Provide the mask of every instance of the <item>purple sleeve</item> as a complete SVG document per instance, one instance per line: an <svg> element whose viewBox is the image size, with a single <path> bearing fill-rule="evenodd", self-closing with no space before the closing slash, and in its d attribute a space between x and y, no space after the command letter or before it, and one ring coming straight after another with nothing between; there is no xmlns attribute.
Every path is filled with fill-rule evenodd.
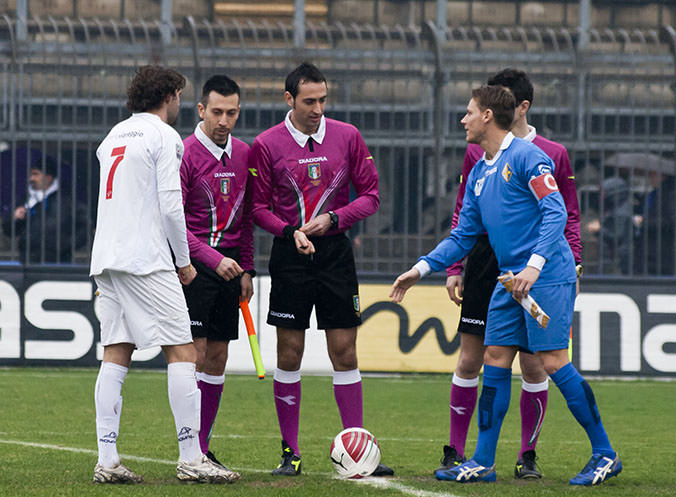
<svg viewBox="0 0 676 497"><path fill-rule="evenodd" d="M223 256L207 244L198 239L187 227L186 222L186 231L190 257L195 259L205 264L210 268L215 270ZM190 175L189 171L191 166L185 159L188 154L184 154L180 170L183 209L185 209L187 198L190 187Z"/></svg>
<svg viewBox="0 0 676 497"><path fill-rule="evenodd" d="M253 225L253 221L251 213L252 206L251 201L252 196L251 191L251 187L253 183L251 174L249 173L247 180L243 210L239 243L240 255L240 265L243 270L250 270L254 269Z"/></svg>
<svg viewBox="0 0 676 497"><path fill-rule="evenodd" d="M556 164L554 175L565 204L567 213L567 220L564 231L565 236L573 253L576 264L581 262L580 219L578 201L574 178L567 151L563 149Z"/></svg>
<svg viewBox="0 0 676 497"><path fill-rule="evenodd" d="M378 176L374 161L364 141L359 132L355 131L350 152L351 180L357 196L353 201L335 211L339 218L339 224L338 228L342 231L346 230L356 222L365 218L375 213L379 206Z"/></svg>
<svg viewBox="0 0 676 497"><path fill-rule="evenodd" d="M284 222L271 212L272 200L272 172L271 161L268 149L257 138L252 145L249 162L252 182L252 204L251 213L254 223L276 236L281 237L285 226Z"/></svg>
<svg viewBox="0 0 676 497"><path fill-rule="evenodd" d="M451 224L451 229L455 228L458 225L459 215L463 205L463 199L465 194L467 179L473 167L481 156L474 146L470 145L467 149L464 157L461 175L461 179ZM459 261L454 263L446 269L447 276L460 275L462 274L464 267L463 259Z"/></svg>
<svg viewBox="0 0 676 497"><path fill-rule="evenodd" d="M191 231L187 229L187 235L190 257L195 259L203 263L213 270L215 270L224 256L212 248L207 244L198 239Z"/></svg>

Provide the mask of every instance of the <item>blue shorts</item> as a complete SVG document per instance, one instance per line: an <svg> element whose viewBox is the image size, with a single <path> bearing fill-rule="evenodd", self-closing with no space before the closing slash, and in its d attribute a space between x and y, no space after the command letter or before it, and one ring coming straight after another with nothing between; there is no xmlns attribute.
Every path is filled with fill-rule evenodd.
<svg viewBox="0 0 676 497"><path fill-rule="evenodd" d="M574 282L533 288L528 292L531 296L549 316L550 320L547 328L542 328L537 322L506 290L502 284L497 284L492 295L488 313L485 340L485 345L506 346L517 346L530 352L567 349L573 316L576 286Z"/></svg>

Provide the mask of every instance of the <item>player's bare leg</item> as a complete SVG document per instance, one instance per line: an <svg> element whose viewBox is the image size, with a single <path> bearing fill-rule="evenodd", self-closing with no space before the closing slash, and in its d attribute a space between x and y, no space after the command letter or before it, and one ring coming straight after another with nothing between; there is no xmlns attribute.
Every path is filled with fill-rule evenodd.
<svg viewBox="0 0 676 497"><path fill-rule="evenodd" d="M100 367L95 389L96 424L98 452L98 460L94 470L93 481L97 483L140 483L144 479L121 464L117 448L117 444L122 404L121 389L128 370L134 345L130 343L121 343L104 346L103 362Z"/></svg>
<svg viewBox="0 0 676 497"><path fill-rule="evenodd" d="M357 327L352 328L326 329L327 350L334 370L333 376L334 394L340 413L343 428L354 427L363 428L363 398L361 377L358 367L356 345ZM371 476L390 476L394 475L394 469L380 463L373 472Z"/></svg>

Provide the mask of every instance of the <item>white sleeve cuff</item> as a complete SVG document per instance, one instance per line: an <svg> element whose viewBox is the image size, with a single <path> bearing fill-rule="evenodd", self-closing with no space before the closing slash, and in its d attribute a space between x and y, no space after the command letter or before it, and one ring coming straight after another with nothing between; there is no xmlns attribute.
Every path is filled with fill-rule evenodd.
<svg viewBox="0 0 676 497"><path fill-rule="evenodd" d="M424 260L420 260L412 267L418 271L421 279L430 274L431 273L431 269L429 264Z"/></svg>
<svg viewBox="0 0 676 497"><path fill-rule="evenodd" d="M543 257L537 254L532 254L526 266L530 266L535 268L541 271L546 261L547 260Z"/></svg>

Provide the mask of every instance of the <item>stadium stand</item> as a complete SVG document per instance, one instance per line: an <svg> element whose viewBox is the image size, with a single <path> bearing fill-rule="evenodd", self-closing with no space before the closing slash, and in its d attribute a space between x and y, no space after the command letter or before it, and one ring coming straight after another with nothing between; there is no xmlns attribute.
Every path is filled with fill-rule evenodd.
<svg viewBox="0 0 676 497"><path fill-rule="evenodd" d="M177 127L182 136L192 131L196 119L197 89L210 74L224 70L241 80L243 108L236 135L250 143L258 132L282 120L287 108L282 99L283 77L300 58L309 58L322 68L331 82L328 115L358 125L376 159L381 177L382 204L378 213L353 231L359 235L358 268L361 272L392 273L413 261L445 233L465 145L460 122L471 90L497 69L510 65L526 69L536 86L536 99L529 117L540 133L565 144L575 165L583 217L603 217L599 184L607 177L620 176L629 183L635 204L640 205L648 187L642 163L620 168L607 161L618 152L646 151L673 165L675 124L674 97L676 31L667 24L673 20L674 8L666 2L650 2L644 8L652 25L646 28L643 20L628 25L636 2L596 2L588 48L580 50L575 2L449 1L449 26L441 38L429 19L435 2L375 1L359 11L347 0L308 1L319 14L308 16L305 48L301 53L294 47L291 19L277 16L275 20L255 15L249 2L219 2L240 11L242 18L216 15L218 1L211 12L196 1L195 17L174 16L169 45L163 42L159 21L127 18L54 17L32 12L27 24L28 40L16 40L16 21L10 12L0 16L0 128L9 147L32 146L69 163L91 206L95 200L90 185L96 185L95 148L110 127L125 116L125 84L136 65L166 62L189 76ZM603 246L592 232L584 238L586 274L612 272L604 266ZM257 233L257 266L265 271L270 240L264 233ZM500 23L491 23L485 18L489 3L502 12ZM348 11L362 18L362 23L340 17ZM532 3L546 7L547 19L543 20ZM5 249L0 258L11 259L16 255ZM275 2L285 9L294 2ZM122 2L128 14L131 2Z"/></svg>

